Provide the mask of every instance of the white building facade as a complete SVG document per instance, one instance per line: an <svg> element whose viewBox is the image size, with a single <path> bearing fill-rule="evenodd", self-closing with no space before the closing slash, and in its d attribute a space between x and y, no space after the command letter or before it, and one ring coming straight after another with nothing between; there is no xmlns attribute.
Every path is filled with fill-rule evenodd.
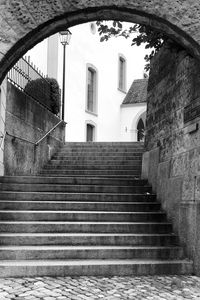
<svg viewBox="0 0 200 300"><path fill-rule="evenodd" d="M121 118L120 120L121 132L121 141L143 141L145 132L146 112L146 103L147 93L148 79L138 79L134 80L130 88L121 105L121 110L120 114Z"/></svg>
<svg viewBox="0 0 200 300"><path fill-rule="evenodd" d="M65 121L67 122L66 131L66 141L137 141L137 129L138 123L141 118L145 121L146 104L144 100L140 101L129 101L130 103L122 104L133 81L139 78L143 78L144 60L144 47L130 47L131 42L130 39L125 40L123 37L113 38L106 42L100 42L99 34L95 23L88 23L70 28L72 35L70 43L66 48L66 70L65 93ZM41 43L28 52L35 64L45 73L50 77L56 78L62 87L63 49L59 39L59 34L56 34Z"/></svg>

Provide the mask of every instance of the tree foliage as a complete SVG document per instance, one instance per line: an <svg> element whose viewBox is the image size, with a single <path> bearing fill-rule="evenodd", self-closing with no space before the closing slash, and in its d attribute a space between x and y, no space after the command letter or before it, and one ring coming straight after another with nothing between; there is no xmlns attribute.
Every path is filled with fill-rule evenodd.
<svg viewBox="0 0 200 300"><path fill-rule="evenodd" d="M145 44L145 48L147 49L151 49L150 53L145 55L145 60L147 63L145 66L145 71L148 71L150 68L150 61L153 56L158 52L164 43L167 39L166 35L162 33L155 30L149 26L146 25L134 24L127 29L123 29L123 23L119 21L108 22L104 21L97 21L98 32L100 36L100 41L102 42L107 41L111 38L114 37L118 37L120 36L126 38L132 38L131 46L135 45L139 46L143 44Z"/></svg>

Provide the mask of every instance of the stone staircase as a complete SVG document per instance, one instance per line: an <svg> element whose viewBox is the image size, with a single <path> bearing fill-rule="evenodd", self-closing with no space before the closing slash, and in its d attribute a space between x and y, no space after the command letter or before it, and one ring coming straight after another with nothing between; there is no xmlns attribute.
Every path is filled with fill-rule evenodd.
<svg viewBox="0 0 200 300"><path fill-rule="evenodd" d="M147 181L140 179L141 163L143 148L142 143L66 143L63 147L44 168L38 176L24 176L0 177L1 188L0 197L0 277L35 276L102 275L102 276L121 275L187 274L192 272L192 262L186 259L182 248L179 244L177 236L173 234L172 225L168 221Z"/></svg>

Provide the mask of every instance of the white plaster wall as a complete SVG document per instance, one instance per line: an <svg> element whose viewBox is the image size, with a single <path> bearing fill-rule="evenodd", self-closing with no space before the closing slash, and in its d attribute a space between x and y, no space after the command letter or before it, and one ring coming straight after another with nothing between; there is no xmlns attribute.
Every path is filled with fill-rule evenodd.
<svg viewBox="0 0 200 300"><path fill-rule="evenodd" d="M47 43L47 68L46 66L48 77L56 78L57 80L58 76L58 64L59 52L58 54L59 49L57 45L58 45L59 41L59 37L58 34L54 34L56 35L51 36L51 38L48 38Z"/></svg>
<svg viewBox="0 0 200 300"><path fill-rule="evenodd" d="M70 43L66 48L66 72L65 95L65 121L67 122L66 131L66 141L86 141L86 122L90 120L96 124L96 141L119 141L126 138L121 133L120 117L121 111L120 106L126 94L118 89L118 64L119 54L121 54L126 58L127 66L127 87L127 92L134 79L143 78L144 60L145 51L143 47L131 47L131 39L117 38L110 39L108 42L101 43L98 32L95 34L91 33L90 22L70 28L72 35ZM39 44L39 51L44 54L47 53L47 46L49 43L48 58L48 64L42 56L37 54L32 55L36 47L30 53L31 59L36 61L35 56L44 62L38 64L42 70L48 70L49 76L57 78L58 82L62 87L63 53L63 46L61 45L57 34L51 37L49 42L45 41L43 46ZM98 92L98 115L91 114L85 111L86 105L86 64L93 64L97 70L98 82L97 80ZM58 59L55 58L58 53ZM48 67L49 63L52 67Z"/></svg>
<svg viewBox="0 0 200 300"><path fill-rule="evenodd" d="M131 41L123 38L114 38L106 42L100 43L98 33L92 35L90 28L90 24L88 23L71 28L72 36L70 44L67 48L66 61L66 106L65 113L67 125L66 136L66 140L71 141L85 141L85 121L91 120L97 124L96 140L101 141L121 141L120 126L120 115L121 111L120 106L126 94L118 89L118 64L119 54L123 54L127 62L127 92L134 79L143 77L144 61L144 47L130 47ZM98 117L85 112L86 98L86 67L87 63L94 65L98 71ZM62 61L59 62L62 66Z"/></svg>
<svg viewBox="0 0 200 300"><path fill-rule="evenodd" d="M38 44L30 50L27 52L25 56L30 56L30 60L33 65L34 65L45 75L47 75L47 66L48 48L48 39L45 39L45 40Z"/></svg>
<svg viewBox="0 0 200 300"><path fill-rule="evenodd" d="M0 88L0 176L3 176L4 174L4 147L5 129L5 121L6 105L7 87L7 78L5 78Z"/></svg>
<svg viewBox="0 0 200 300"><path fill-rule="evenodd" d="M123 141L137 141L137 125L140 118L146 110L146 103L140 103L136 104L121 105L121 112L120 117L121 115L120 122L120 140Z"/></svg>

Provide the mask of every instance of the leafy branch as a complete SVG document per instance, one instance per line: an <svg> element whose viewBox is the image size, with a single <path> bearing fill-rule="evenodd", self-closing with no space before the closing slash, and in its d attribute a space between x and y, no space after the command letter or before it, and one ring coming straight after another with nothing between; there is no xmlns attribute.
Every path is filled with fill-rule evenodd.
<svg viewBox="0 0 200 300"><path fill-rule="evenodd" d="M166 40L168 39L166 35L160 32L155 30L149 26L146 25L134 24L127 29L123 29L123 23L120 21L113 21L112 23L104 21L97 21L96 23L98 28L98 32L100 36L100 40L101 42L108 41L110 38L115 37L119 37L119 36L123 37L127 39L132 37L132 41L131 46L135 46L133 45L139 46L143 44L145 44L145 49L151 49L153 50L149 53L151 54L146 54L144 58L146 62L145 69L145 71L149 71L150 67L150 61L153 57L160 49Z"/></svg>

